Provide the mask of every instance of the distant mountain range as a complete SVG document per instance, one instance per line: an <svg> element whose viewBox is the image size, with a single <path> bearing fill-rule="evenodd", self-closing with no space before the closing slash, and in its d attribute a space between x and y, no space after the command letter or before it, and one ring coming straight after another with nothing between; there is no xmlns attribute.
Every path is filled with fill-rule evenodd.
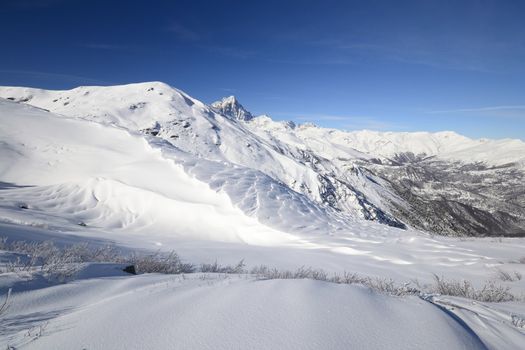
<svg viewBox="0 0 525 350"><path fill-rule="evenodd" d="M291 232L331 233L351 227L354 223L369 220L402 229L410 227L447 235L491 236L496 235L525 236L525 143L519 140L470 139L453 132L403 132L345 131L321 128L314 125L272 120L269 116L253 116L233 95L209 105L159 81L127 85L103 87L87 86L65 91L54 91L20 87L0 87L1 107L16 114L20 104L31 105L68 119L119 129L142 137L164 153L175 152L176 161L187 175L207 184L214 191L226 194L234 207L268 227ZM10 143L1 139L5 153L39 130L31 130L25 137L22 131L32 125L19 125L19 130ZM9 164L0 167L1 181L16 182L14 176L9 177ZM52 175L42 185L53 185ZM14 150L10 157L20 160ZM35 161L26 155L25 162ZM39 185L35 183L22 183L18 185ZM32 178L26 181L38 182Z"/></svg>

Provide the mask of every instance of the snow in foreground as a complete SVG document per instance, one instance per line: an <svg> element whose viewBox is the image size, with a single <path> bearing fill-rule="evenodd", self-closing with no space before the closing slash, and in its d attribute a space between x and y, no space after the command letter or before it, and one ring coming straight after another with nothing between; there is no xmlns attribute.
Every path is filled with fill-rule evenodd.
<svg viewBox="0 0 525 350"><path fill-rule="evenodd" d="M378 294L360 286L341 285L308 280L257 280L249 276L204 274L176 275L153 275L98 277L20 293L13 297L12 306L0 332L0 344L26 349L320 349L484 349L484 343L469 327L436 306L417 297L392 297Z"/></svg>

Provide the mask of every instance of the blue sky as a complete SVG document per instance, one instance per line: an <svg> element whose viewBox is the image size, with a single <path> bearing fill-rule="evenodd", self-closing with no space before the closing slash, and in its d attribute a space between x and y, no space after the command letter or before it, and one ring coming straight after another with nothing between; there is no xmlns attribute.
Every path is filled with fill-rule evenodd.
<svg viewBox="0 0 525 350"><path fill-rule="evenodd" d="M16 85L58 89L70 88L80 85L106 85L155 80L163 81L209 103L223 96L234 94L251 111L258 114L266 113L277 119L311 122L328 127L400 131L428 131L453 130L471 137L525 138L525 1L430 1L282 1L117 1L3 0L0 9L0 28L2 35L0 62L0 85Z"/></svg>

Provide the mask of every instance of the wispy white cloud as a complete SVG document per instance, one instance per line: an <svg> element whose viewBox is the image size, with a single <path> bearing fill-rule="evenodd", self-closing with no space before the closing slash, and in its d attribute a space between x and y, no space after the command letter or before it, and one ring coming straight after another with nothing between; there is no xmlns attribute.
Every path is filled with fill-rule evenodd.
<svg viewBox="0 0 525 350"><path fill-rule="evenodd" d="M525 56L525 39L517 33L513 33L513 37L490 37L469 31L453 32L451 27L444 30L438 30L434 28L426 28L420 31L416 30L410 25L397 27L389 31L378 31L365 27L360 27L361 23L350 27L345 31L327 36L317 33L309 33L299 32L283 38L296 45L310 47L315 51L324 50L322 60L329 62L326 58L335 57L340 61L344 61L367 64L372 59L379 61L390 61L450 70L482 72L523 71L523 60Z"/></svg>
<svg viewBox="0 0 525 350"><path fill-rule="evenodd" d="M408 38L404 37L403 40L396 39L386 40L382 42L336 39L332 38L324 40L320 40L308 41L307 44L315 47L324 47L327 51L326 56L318 61L322 64L357 64L368 61L368 57L372 57L380 60L397 62L402 63L454 70L485 72L492 72L484 60L479 57L461 49L452 50L454 54L446 55L442 54L440 48L429 45L419 38Z"/></svg>
<svg viewBox="0 0 525 350"><path fill-rule="evenodd" d="M213 45L199 45L198 47L211 53L227 57L239 59L247 59L257 57L258 53L254 50L250 50L242 48L236 47L225 46Z"/></svg>
<svg viewBox="0 0 525 350"><path fill-rule="evenodd" d="M428 113L436 114L443 113L452 113L475 112L506 111L510 110L519 111L525 111L525 105L503 105L501 106L493 106L473 108L463 108L447 110L441 110L429 111Z"/></svg>
<svg viewBox="0 0 525 350"><path fill-rule="evenodd" d="M525 105L501 105L497 106L491 106L472 108L462 108L446 110L436 110L425 112L428 114L457 115L462 116L466 118L476 118L509 119L514 119L525 120Z"/></svg>
<svg viewBox="0 0 525 350"><path fill-rule="evenodd" d="M201 39L201 35L196 31L178 22L172 22L167 28L168 31L173 33L180 39L186 41L198 41Z"/></svg>
<svg viewBox="0 0 525 350"><path fill-rule="evenodd" d="M11 9L26 10L36 10L57 5L66 1L67 0L5 0L1 5Z"/></svg>
<svg viewBox="0 0 525 350"><path fill-rule="evenodd" d="M285 64L296 65L307 65L316 66L314 65L322 66L327 65L340 66L356 64L357 62L356 60L350 57L346 57L341 55L331 57L327 55L322 57L309 57L291 58L267 57L261 58L265 61L271 63Z"/></svg>
<svg viewBox="0 0 525 350"><path fill-rule="evenodd" d="M80 44L79 46L90 49L101 50L125 50L130 48L130 46L126 45L115 44L99 43L86 43L84 44Z"/></svg>
<svg viewBox="0 0 525 350"><path fill-rule="evenodd" d="M91 84L102 84L104 85L111 84L111 82L91 78L87 77L68 74L57 73L37 71L17 70L1 69L0 73L15 75L20 75L27 76L39 79L51 79L55 80L72 82L80 84L86 83Z"/></svg>

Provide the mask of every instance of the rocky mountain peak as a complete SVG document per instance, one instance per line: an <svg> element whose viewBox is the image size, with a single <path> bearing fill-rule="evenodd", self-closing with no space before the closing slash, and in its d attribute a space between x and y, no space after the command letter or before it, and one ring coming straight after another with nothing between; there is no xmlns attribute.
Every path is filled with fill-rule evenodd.
<svg viewBox="0 0 525 350"><path fill-rule="evenodd" d="M238 101L235 96L231 96L222 98L222 99L211 104L211 105L215 110L224 115L232 118L238 120L249 121L255 117L241 105Z"/></svg>

